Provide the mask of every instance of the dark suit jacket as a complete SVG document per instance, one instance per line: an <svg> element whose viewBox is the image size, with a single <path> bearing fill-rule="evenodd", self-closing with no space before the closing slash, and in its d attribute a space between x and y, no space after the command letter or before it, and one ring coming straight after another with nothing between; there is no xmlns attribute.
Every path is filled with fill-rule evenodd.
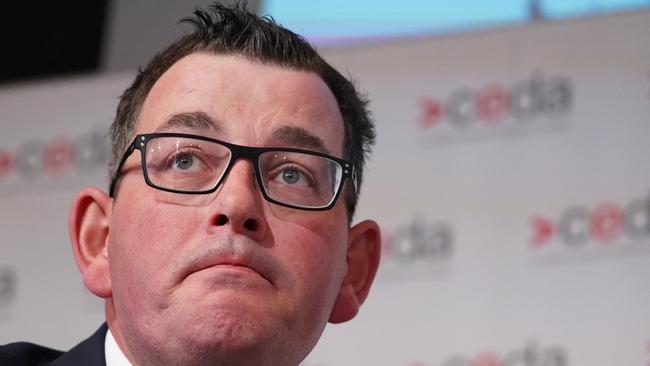
<svg viewBox="0 0 650 366"><path fill-rule="evenodd" d="M93 335L76 346L67 352L63 352L34 344L25 342L12 343L6 345L0 346L0 365L3 366L70 366L74 365L87 366L106 366L104 346L107 329L107 325L103 324Z"/></svg>

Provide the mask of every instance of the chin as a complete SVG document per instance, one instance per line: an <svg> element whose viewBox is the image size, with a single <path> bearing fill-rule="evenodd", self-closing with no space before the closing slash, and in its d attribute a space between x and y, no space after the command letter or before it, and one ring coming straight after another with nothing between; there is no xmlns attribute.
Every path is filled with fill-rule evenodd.
<svg viewBox="0 0 650 366"><path fill-rule="evenodd" d="M187 339L183 343L197 345L202 348L229 351L246 350L270 343L280 334L285 331L285 325L278 319L270 315L268 310L247 306L248 304L232 301L225 303L212 303L202 311L197 309L191 314L184 315L176 336L183 335Z"/></svg>
<svg viewBox="0 0 650 366"><path fill-rule="evenodd" d="M222 306L197 316L192 320L188 320L188 328L183 331L182 349L190 350L204 360L208 359L219 365L270 365L274 366L297 365L302 361L316 344L323 327L319 327L307 333L296 324L290 322L267 309L246 307L241 304L233 309L234 303L228 303L228 306Z"/></svg>
<svg viewBox="0 0 650 366"><path fill-rule="evenodd" d="M189 364L224 365L271 365L275 366L288 365L297 365L301 359L297 361L295 351L278 341L286 338L274 331L269 327L251 320L225 316L222 318L196 322L184 335L184 339L180 340L182 352L185 356L191 358L184 360Z"/></svg>

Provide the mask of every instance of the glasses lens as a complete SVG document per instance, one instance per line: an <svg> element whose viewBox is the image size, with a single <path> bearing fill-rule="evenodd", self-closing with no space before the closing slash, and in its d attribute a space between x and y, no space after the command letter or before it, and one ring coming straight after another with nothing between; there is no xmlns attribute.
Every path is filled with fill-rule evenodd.
<svg viewBox="0 0 650 366"><path fill-rule="evenodd" d="M315 208L328 206L335 196L340 185L342 174L342 167L336 162L327 158L310 154L293 152L272 151L261 154L259 158L259 165L264 188L268 196L277 201L297 206Z"/></svg>
<svg viewBox="0 0 650 366"><path fill-rule="evenodd" d="M192 138L172 137L157 137L148 141L146 149L146 169L149 180L155 185L162 188L190 192L196 192L209 190L215 187L221 178L230 160L231 154L228 148L217 143Z"/></svg>

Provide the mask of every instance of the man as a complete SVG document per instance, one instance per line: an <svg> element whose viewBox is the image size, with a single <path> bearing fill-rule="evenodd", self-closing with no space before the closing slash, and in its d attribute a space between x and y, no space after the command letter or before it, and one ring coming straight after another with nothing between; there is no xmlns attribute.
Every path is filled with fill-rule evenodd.
<svg viewBox="0 0 650 366"><path fill-rule="evenodd" d="M73 251L87 289L105 299L106 323L91 337L65 354L23 342L0 347L0 364L103 365L298 365L314 347L327 322L342 323L354 317L367 295L378 266L380 246L379 229L374 221L364 221L350 227L358 196L365 156L375 137L364 102L351 83L320 58L303 39L269 20L255 16L241 7L226 7L216 4L205 10L197 10L190 20L196 29L153 58L122 96L112 130L113 156L110 169L112 180L108 194L91 186L80 191L72 206L69 223Z"/></svg>

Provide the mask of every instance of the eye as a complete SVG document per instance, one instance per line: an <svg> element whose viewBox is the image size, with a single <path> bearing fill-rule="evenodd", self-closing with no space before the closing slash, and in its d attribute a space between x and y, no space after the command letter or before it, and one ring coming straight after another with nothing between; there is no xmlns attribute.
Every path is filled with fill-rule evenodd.
<svg viewBox="0 0 650 366"><path fill-rule="evenodd" d="M180 170L187 170L191 168L194 164L194 158L192 155L186 154L180 154L176 156L175 155L173 163L173 167Z"/></svg>
<svg viewBox="0 0 650 366"><path fill-rule="evenodd" d="M295 184L299 181L301 177L301 173L297 170L293 169L286 169L282 171L282 180L286 183L291 185Z"/></svg>
<svg viewBox="0 0 650 366"><path fill-rule="evenodd" d="M277 187L294 188L298 189L303 188L314 187L315 182L310 173L302 167L300 167L294 164L286 164L283 166L279 166L271 172L269 172L270 184L275 184Z"/></svg>

